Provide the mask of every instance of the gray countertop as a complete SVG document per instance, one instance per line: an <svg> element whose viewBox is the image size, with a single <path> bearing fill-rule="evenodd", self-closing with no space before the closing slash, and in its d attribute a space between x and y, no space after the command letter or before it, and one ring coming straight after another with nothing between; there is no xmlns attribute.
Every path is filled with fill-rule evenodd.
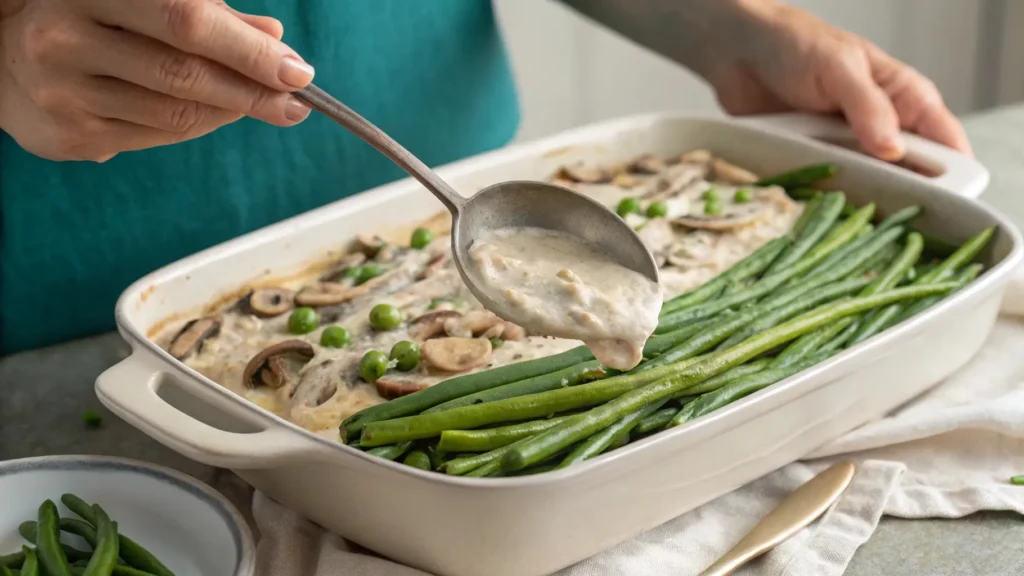
<svg viewBox="0 0 1024 576"><path fill-rule="evenodd" d="M247 515L251 490L229 472L202 465L173 452L102 409L92 390L97 375L127 354L127 347L116 334L107 334L54 347L7 357L0 361L0 460L55 454L89 454L122 456L158 463L183 471L221 490ZM980 513L961 520L901 520L884 517L875 535L859 550L846 574L853 576L901 575L906 576L974 576L1024 574L1024 555L1021 551L1024 540L1024 519L1009 513ZM1024 105L995 110L965 119L976 155L992 171L992 183L982 199L1009 215L1024 228L1024 116ZM85 430L80 414L89 407L104 413L103 426L96 430Z"/></svg>

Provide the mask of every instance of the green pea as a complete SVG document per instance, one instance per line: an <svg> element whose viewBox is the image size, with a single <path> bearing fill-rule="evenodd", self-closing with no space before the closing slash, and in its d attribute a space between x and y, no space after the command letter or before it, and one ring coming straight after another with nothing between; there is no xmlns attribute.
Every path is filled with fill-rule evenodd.
<svg viewBox="0 0 1024 576"><path fill-rule="evenodd" d="M83 414L83 420L87 427L96 428L100 426L102 422L102 417L97 411L93 410L86 410Z"/></svg>
<svg viewBox="0 0 1024 576"><path fill-rule="evenodd" d="M356 284L359 285L364 283L369 280L381 275L384 271L383 268L376 264L371 263L359 267L359 272L356 278Z"/></svg>
<svg viewBox="0 0 1024 576"><path fill-rule="evenodd" d="M288 326L289 332L296 334L306 334L315 330L318 326L318 319L316 311L312 308L308 307L300 307L295 309L289 317Z"/></svg>
<svg viewBox="0 0 1024 576"><path fill-rule="evenodd" d="M362 266L353 266L345 269L342 273L342 278L358 279L362 273Z"/></svg>
<svg viewBox="0 0 1024 576"><path fill-rule="evenodd" d="M621 199L617 206L616 212L620 217L624 217L632 213L641 213L642 209L640 201L636 198L630 197Z"/></svg>
<svg viewBox="0 0 1024 576"><path fill-rule="evenodd" d="M705 213L709 215L718 215L722 213L722 207L719 201L715 200L707 200L704 207Z"/></svg>
<svg viewBox="0 0 1024 576"><path fill-rule="evenodd" d="M445 298L432 298L427 308L429 310L433 310L445 303L450 301Z"/></svg>
<svg viewBox="0 0 1024 576"><path fill-rule="evenodd" d="M429 471L432 469L430 458L423 450L414 450L404 457L403 463L410 466L424 470Z"/></svg>
<svg viewBox="0 0 1024 576"><path fill-rule="evenodd" d="M666 203L661 201L655 201L650 204L647 209L646 214L648 218L662 218L667 216L668 211L668 207Z"/></svg>
<svg viewBox="0 0 1024 576"><path fill-rule="evenodd" d="M491 338L490 341L493 350L501 347L504 343L504 340L500 338Z"/></svg>
<svg viewBox="0 0 1024 576"><path fill-rule="evenodd" d="M751 191L747 189L740 189L735 192L734 198L734 202L739 203L745 203L749 202L752 198Z"/></svg>
<svg viewBox="0 0 1024 576"><path fill-rule="evenodd" d="M701 198L707 202L715 201L719 201L719 195L717 189L713 188L709 188L702 193Z"/></svg>
<svg viewBox="0 0 1024 576"><path fill-rule="evenodd" d="M359 363L358 371L361 378L365 381L372 383L384 375L387 369L388 359L384 353L376 350L370 350L364 354Z"/></svg>
<svg viewBox="0 0 1024 576"><path fill-rule="evenodd" d="M320 342L322 346L333 348L342 348L348 346L351 342L351 338L349 333L344 327L335 325L325 328L321 335Z"/></svg>
<svg viewBox="0 0 1024 576"><path fill-rule="evenodd" d="M422 249L429 245L433 240L433 235L431 231L425 228L418 228L413 231L410 242L410 247L416 249Z"/></svg>
<svg viewBox="0 0 1024 576"><path fill-rule="evenodd" d="M389 354L390 359L396 361L396 366L398 370L404 371L408 372L416 368L420 360L420 351L418 345L411 341L400 341L393 346Z"/></svg>
<svg viewBox="0 0 1024 576"><path fill-rule="evenodd" d="M402 320L401 312L395 307L389 304L378 304L371 309L369 317L369 321L372 328L382 331L388 331L393 330L401 324Z"/></svg>

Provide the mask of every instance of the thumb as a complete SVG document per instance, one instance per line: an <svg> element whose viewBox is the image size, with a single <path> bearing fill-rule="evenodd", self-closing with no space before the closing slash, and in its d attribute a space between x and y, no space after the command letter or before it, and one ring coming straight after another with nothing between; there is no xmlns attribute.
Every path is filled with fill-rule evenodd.
<svg viewBox="0 0 1024 576"><path fill-rule="evenodd" d="M894 161L901 159L906 152L900 137L900 127L899 118L890 98L874 80L868 60L861 53L854 57L840 58L822 77L824 91L838 106L850 124L858 140L865 151L883 160Z"/></svg>

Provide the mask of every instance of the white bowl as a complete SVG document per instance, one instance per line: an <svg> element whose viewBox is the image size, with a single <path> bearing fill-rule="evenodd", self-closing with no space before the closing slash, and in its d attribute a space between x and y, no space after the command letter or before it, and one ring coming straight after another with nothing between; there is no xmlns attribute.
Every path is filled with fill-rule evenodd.
<svg viewBox="0 0 1024 576"><path fill-rule="evenodd" d="M60 503L61 494L72 493L88 502L100 504L118 524L121 531L147 549L178 576L251 576L254 572L254 547L252 535L242 516L225 498L211 488L188 476L166 468L128 459L88 456L56 456L13 460L0 463L0 556L19 550L24 541L17 531L23 521L36 519L38 507L48 498L57 504L62 516L76 517ZM62 541L86 551L90 548L77 537L62 533Z"/></svg>

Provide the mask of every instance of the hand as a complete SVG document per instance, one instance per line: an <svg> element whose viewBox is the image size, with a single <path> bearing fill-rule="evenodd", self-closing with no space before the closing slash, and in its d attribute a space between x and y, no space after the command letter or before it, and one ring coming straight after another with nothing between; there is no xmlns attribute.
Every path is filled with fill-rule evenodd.
<svg viewBox="0 0 1024 576"><path fill-rule="evenodd" d="M289 93L309 84L314 70L281 41L282 24L271 18L241 14L214 0L0 0L0 128L14 138L25 150L49 159L106 161L118 153L174 143L201 136L247 115L280 126L290 126L305 119L310 110Z"/></svg>
<svg viewBox="0 0 1024 576"><path fill-rule="evenodd" d="M732 43L707 69L704 76L712 84L725 111L740 115L796 110L844 114L865 151L886 160L899 160L906 153L898 136L901 128L969 154L971 150L961 124L945 105L935 85L913 68L893 58L863 38L836 28L805 12L770 0L731 0L742 15L742 23L728 39L715 44Z"/></svg>

